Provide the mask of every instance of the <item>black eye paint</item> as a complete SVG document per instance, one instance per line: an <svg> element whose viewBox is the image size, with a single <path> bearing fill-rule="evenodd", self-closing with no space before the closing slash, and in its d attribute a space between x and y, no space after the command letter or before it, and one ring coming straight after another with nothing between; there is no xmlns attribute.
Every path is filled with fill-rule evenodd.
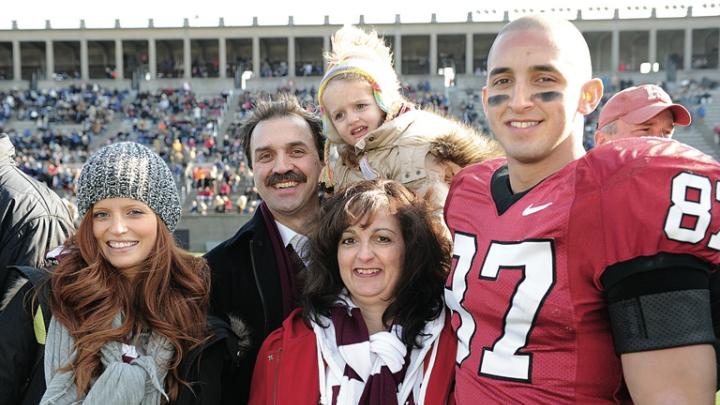
<svg viewBox="0 0 720 405"><path fill-rule="evenodd" d="M538 99L542 101L543 102L549 102L556 101L562 98L562 93L553 91L547 91L549 92L544 92L533 94L532 97L534 99Z"/></svg>
<svg viewBox="0 0 720 405"><path fill-rule="evenodd" d="M489 106L497 106L508 101L511 97L508 95L496 95L492 96L489 96L487 100Z"/></svg>

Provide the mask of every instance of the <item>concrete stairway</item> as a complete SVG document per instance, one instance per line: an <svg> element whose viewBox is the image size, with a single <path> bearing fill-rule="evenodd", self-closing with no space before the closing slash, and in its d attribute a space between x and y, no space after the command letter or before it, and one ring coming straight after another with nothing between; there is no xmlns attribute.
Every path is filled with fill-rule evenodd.
<svg viewBox="0 0 720 405"><path fill-rule="evenodd" d="M711 130L705 124L695 124L689 128L680 127L675 129L674 139L691 146L713 157L715 160L720 161L720 147L713 142L710 135L713 135Z"/></svg>
<svg viewBox="0 0 720 405"><path fill-rule="evenodd" d="M219 118L217 134L219 139L215 139L219 146L224 140L224 136L231 124L235 121L238 109L238 103L240 90L236 89L230 90L223 113L223 115Z"/></svg>
<svg viewBox="0 0 720 405"><path fill-rule="evenodd" d="M716 137L713 131L713 127L720 124L720 90L714 90L710 92L713 101L705 105L706 113L704 120L701 121L696 114L697 110L697 106L689 108L693 116L693 125L689 128L677 127L675 133L674 138L682 142L694 147L711 156L716 160L720 160L720 145L715 141Z"/></svg>

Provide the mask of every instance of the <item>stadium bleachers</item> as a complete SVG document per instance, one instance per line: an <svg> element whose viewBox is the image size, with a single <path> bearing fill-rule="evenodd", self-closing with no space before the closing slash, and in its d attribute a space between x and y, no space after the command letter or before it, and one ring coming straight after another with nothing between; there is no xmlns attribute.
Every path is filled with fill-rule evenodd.
<svg viewBox="0 0 720 405"><path fill-rule="evenodd" d="M315 90L323 71L321 51L330 45L324 39L338 27L326 25L295 25L283 39L283 25L271 28L281 37L266 38L263 26L231 27L245 38L193 39L196 33L206 34L195 27L164 28L161 36L155 27L138 30L133 38L115 40L116 50L103 56L108 63L101 66L94 62L95 52L83 61L78 58L77 75L60 72L60 61L67 62L64 52L50 53L47 60L39 57L39 71L28 77L28 70L13 60L0 62L0 127L11 135L17 150L17 163L22 169L50 185L56 192L72 200L78 171L90 152L110 142L131 140L147 144L166 159L174 173L183 199L184 214L190 217L245 217L253 212L258 200L238 135L239 124L258 99L266 99L282 92L293 92L308 109L315 109ZM693 114L693 126L676 130L676 138L718 159L720 154L720 93L714 80L720 80L720 57L717 52L720 41L720 16L699 17L689 7L684 16L661 17L654 8L651 15L637 19L625 19L618 13L593 19L578 11L575 22L587 38L593 60L593 69L606 85L606 97L631 84L660 83ZM474 21L471 14L465 22L404 24L380 24L374 27L399 49L395 59L404 94L419 105L451 114L489 134L480 95L485 81L485 54L501 21ZM161 58L155 46L146 46L151 42L172 48L183 44L177 38L189 39L191 54L227 52L222 58L202 60L169 60L168 54ZM29 50L24 42L42 39L52 46L59 30L3 30L11 49ZM57 42L69 51L84 46L95 50L111 36L125 32L118 26L102 32L103 39ZM590 150L597 112L586 117L585 146ZM436 68L453 65L456 72L451 87ZM141 58L133 61L123 59L134 52ZM73 29L62 31L63 38L74 35ZM83 31L83 38L91 38L95 31ZM250 52L259 44L260 55ZM276 51L264 51L271 44ZM206 240L223 239L209 235ZM218 32L231 28L220 26ZM178 37L169 42L164 37Z"/></svg>

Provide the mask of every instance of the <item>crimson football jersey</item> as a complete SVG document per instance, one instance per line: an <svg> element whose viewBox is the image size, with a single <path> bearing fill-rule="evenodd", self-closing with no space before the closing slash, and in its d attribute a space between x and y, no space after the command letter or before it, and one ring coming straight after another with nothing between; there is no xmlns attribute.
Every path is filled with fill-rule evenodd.
<svg viewBox="0 0 720 405"><path fill-rule="evenodd" d="M601 146L547 178L506 207L498 206L498 193L491 191L506 163L504 158L468 167L456 175L446 202L445 218L454 240L453 265L445 290L447 304L453 311L452 324L459 341L455 398L459 404L609 404L630 401L622 379L620 359L616 354L600 277L609 266L659 254L691 255L709 266L720 263L720 165L701 152L671 140L633 138ZM512 197L505 176L506 193Z"/></svg>

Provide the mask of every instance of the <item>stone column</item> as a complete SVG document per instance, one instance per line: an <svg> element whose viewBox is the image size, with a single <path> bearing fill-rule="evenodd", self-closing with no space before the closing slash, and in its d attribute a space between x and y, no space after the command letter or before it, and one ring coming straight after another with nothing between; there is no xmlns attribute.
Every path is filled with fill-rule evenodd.
<svg viewBox="0 0 720 405"><path fill-rule="evenodd" d="M685 28L684 55L684 67L683 67L685 71L690 71L692 68L693 43L693 32L692 28Z"/></svg>
<svg viewBox="0 0 720 405"><path fill-rule="evenodd" d="M611 46L611 72L618 72L620 61L620 43L619 34L620 36L619 30L616 29L612 31Z"/></svg>
<svg viewBox="0 0 720 405"><path fill-rule="evenodd" d="M648 58L651 65L657 62L657 28L652 28L649 32L649 41Z"/></svg>
<svg viewBox="0 0 720 405"><path fill-rule="evenodd" d="M395 48L394 51L394 56L395 70L398 75L402 75L402 38L399 32L395 34L394 39Z"/></svg>
<svg viewBox="0 0 720 405"><path fill-rule="evenodd" d="M296 57L295 59L296 54L295 49L295 37L291 35L292 36L288 36L288 53L287 57L288 69L288 77L292 78L296 76L295 73L295 65Z"/></svg>
<svg viewBox="0 0 720 405"><path fill-rule="evenodd" d="M156 42L154 38L150 38L148 41L148 55L149 71L152 79L157 79L157 63L156 58L157 60L156 49Z"/></svg>
<svg viewBox="0 0 720 405"><path fill-rule="evenodd" d="M189 80L192 76L191 48L190 44L190 40L187 36L183 40L183 50L184 78Z"/></svg>
<svg viewBox="0 0 720 405"><path fill-rule="evenodd" d="M89 67L88 48L87 39L80 39L80 60L81 68L80 66L81 79L86 81L89 80Z"/></svg>
<svg viewBox="0 0 720 405"><path fill-rule="evenodd" d="M226 42L226 38L219 38L218 40L219 48L218 46L219 58L219 78L226 78L227 62Z"/></svg>
<svg viewBox="0 0 720 405"><path fill-rule="evenodd" d="M52 79L55 70L54 65L54 55L53 42L50 40L46 40L46 75L45 79L50 80Z"/></svg>
<svg viewBox="0 0 720 405"><path fill-rule="evenodd" d="M438 73L438 60L437 37L437 33L430 33L430 57L429 64L430 70L429 74L432 76L436 76Z"/></svg>
<svg viewBox="0 0 720 405"><path fill-rule="evenodd" d="M252 47L253 69L253 76L260 78L261 74L260 48L260 39L257 35L252 38Z"/></svg>
<svg viewBox="0 0 720 405"><path fill-rule="evenodd" d="M474 74L474 37L472 33L467 33L466 36L466 61L465 59L466 74Z"/></svg>
<svg viewBox="0 0 720 405"><path fill-rule="evenodd" d="M124 78L123 49L123 45L122 40L116 38L115 43L115 62L116 80L121 80Z"/></svg>
<svg viewBox="0 0 720 405"><path fill-rule="evenodd" d="M433 32L430 36L430 76L437 76L437 71L438 67L437 60L437 34Z"/></svg>
<svg viewBox="0 0 720 405"><path fill-rule="evenodd" d="M22 80L22 62L20 42L17 40L13 40L12 44L13 50L13 78L16 82Z"/></svg>

